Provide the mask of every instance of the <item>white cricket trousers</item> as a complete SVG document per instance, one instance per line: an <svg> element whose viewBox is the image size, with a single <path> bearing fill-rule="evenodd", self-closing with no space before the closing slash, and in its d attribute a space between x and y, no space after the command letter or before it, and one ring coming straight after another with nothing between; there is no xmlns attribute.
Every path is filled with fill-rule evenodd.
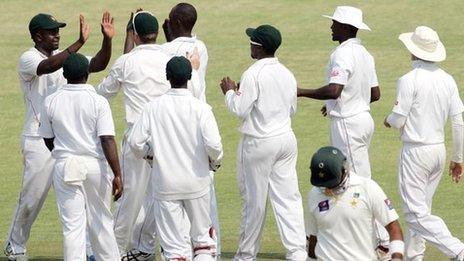
<svg viewBox="0 0 464 261"><path fill-rule="evenodd" d="M367 111L345 118L331 117L331 145L341 150L346 157L351 169L357 174L366 178L371 178L371 171L368 151L374 131L374 122L369 112Z"/></svg>
<svg viewBox="0 0 464 261"><path fill-rule="evenodd" d="M155 253L156 235L156 218L154 215L153 206L155 198L151 197L146 197L144 202L141 208L138 216L134 226L131 244L131 248L137 249L145 253ZM217 207L217 204L214 186L214 182L212 182L210 188L210 193L211 203L210 210L211 218L214 230L215 239L217 244L216 249L217 255L221 255L220 240L220 231ZM211 175L212 179L214 179L214 171ZM183 222L189 222L187 219Z"/></svg>
<svg viewBox="0 0 464 261"><path fill-rule="evenodd" d="M136 221L143 203L144 199L150 192L147 193L147 186L150 182L150 177L151 169L146 160L137 158L131 150L129 145L126 141L127 134L130 130L127 130L122 143L122 154L121 158L122 172L123 188L124 192L120 199L115 203L114 224L114 229L120 253L124 253L130 248L129 243L132 237L134 225Z"/></svg>
<svg viewBox="0 0 464 261"><path fill-rule="evenodd" d="M43 205L52 183L52 173L55 160L52 157L50 152L45 145L44 140L40 137L22 136L21 145L24 166L21 190L18 201L17 206L15 211L6 243L10 244L14 253L26 253L26 243L30 234L31 227Z"/></svg>
<svg viewBox="0 0 464 261"><path fill-rule="evenodd" d="M215 260L216 250L216 243L211 234L212 228L212 224L210 216L210 194L209 191L200 198L168 201L154 199L154 213L157 218L156 225L160 238L160 244L164 251L163 254L165 260L187 260L206 261ZM188 220L191 222L184 222Z"/></svg>
<svg viewBox="0 0 464 261"><path fill-rule="evenodd" d="M306 260L307 254L305 247L306 241L302 201L299 189L296 169L297 153L297 143L293 131L278 136L259 139L244 135L238 145L237 171L238 183L242 201L239 245L234 260L255 260L260 248L260 240L264 225L267 199L269 196L282 242L287 251L286 258L290 260Z"/></svg>
<svg viewBox="0 0 464 261"><path fill-rule="evenodd" d="M431 209L433 197L441 178L445 166L446 152L444 144L424 145L416 145L404 143L401 152L399 162L399 185L405 219L409 229L405 241L405 254L406 260L423 260L425 249L425 241L427 241L435 246L446 255L451 258L458 256L464 249L464 244L458 239L452 236L443 220L439 217L431 214Z"/></svg>
<svg viewBox="0 0 464 261"><path fill-rule="evenodd" d="M98 260L105 260L113 261L120 260L120 257L113 229L113 222L111 210L112 192L112 185L113 175L105 159L89 158L83 162L87 170L86 179L79 185L72 185L64 183L64 172L66 159L57 159L54 170L53 179L55 190L57 204L63 229L64 243L64 260L73 261L79 261L86 260L86 228L88 228L88 233L94 256Z"/></svg>

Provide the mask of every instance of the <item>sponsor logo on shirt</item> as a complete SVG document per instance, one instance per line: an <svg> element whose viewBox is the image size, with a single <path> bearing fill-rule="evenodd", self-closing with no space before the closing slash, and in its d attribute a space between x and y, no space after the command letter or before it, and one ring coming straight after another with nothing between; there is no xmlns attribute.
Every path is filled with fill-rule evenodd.
<svg viewBox="0 0 464 261"><path fill-rule="evenodd" d="M359 198L360 194L358 193L353 193L353 198Z"/></svg>
<svg viewBox="0 0 464 261"><path fill-rule="evenodd" d="M329 200L326 200L319 202L318 206L319 210L319 212L321 212L329 210Z"/></svg>
<svg viewBox="0 0 464 261"><path fill-rule="evenodd" d="M385 203L389 209L390 210L394 209L393 208L393 205L391 200L387 198L387 199L384 200Z"/></svg>

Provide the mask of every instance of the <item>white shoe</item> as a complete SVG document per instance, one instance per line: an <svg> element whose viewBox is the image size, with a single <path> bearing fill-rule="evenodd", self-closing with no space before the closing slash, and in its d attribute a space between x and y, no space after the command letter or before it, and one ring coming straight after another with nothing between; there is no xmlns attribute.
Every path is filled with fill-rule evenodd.
<svg viewBox="0 0 464 261"><path fill-rule="evenodd" d="M14 253L10 243L8 242L4 250L4 253L8 259L8 260L13 261L27 261L28 259L26 253Z"/></svg>
<svg viewBox="0 0 464 261"><path fill-rule="evenodd" d="M150 261L155 260L155 255L152 253L148 253L142 252L136 249L133 249L129 251L122 255L121 260L122 261Z"/></svg>

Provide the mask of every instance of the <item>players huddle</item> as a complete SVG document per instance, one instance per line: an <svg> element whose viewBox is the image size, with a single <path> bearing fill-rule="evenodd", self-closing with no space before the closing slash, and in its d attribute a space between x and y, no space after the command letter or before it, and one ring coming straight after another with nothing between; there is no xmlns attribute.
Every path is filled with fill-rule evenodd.
<svg viewBox="0 0 464 261"><path fill-rule="evenodd" d="M141 9L131 15L127 26L124 54L116 60L109 73L96 88L86 83L90 73L104 70L109 63L114 32L113 17L106 11L101 19L102 47L93 58L77 53L89 37L89 27L81 15L78 41L59 52L59 28L67 26L48 14L38 14L30 21L29 30L35 45L20 57L19 77L26 104L26 118L22 136L22 151L24 159L23 184L4 252L9 260L27 260L26 245L32 225L45 200L49 187L53 184L63 230L65 260L153 260L155 250L155 238L159 238L164 260L217 260L221 256L219 227L213 179L223 157L222 143L216 121L205 95L208 56L205 44L192 33L197 17L196 9L186 2L174 6L162 26L167 43L157 44L159 25L154 15ZM358 30L371 30L363 21L361 9L339 5L331 17L332 40L340 43L329 58L325 86L315 89L298 88L295 76L274 56L282 41L281 33L270 24L246 29L250 42L251 57L256 60L242 75L239 84L225 76L220 83L228 109L240 118L242 135L237 152L237 177L242 203L239 246L233 260L256 260L265 217L266 201L270 198L287 260L423 260L426 240L454 260L464 260L464 243L450 233L443 220L431 214L431 203L445 166L444 125L449 117L452 123L453 153L449 172L456 184L462 176L463 106L454 79L437 65L446 58L446 51L436 32L426 26L418 26L414 32L401 34L399 38L411 53L414 69L398 80L396 101L391 114L384 121L385 126L399 129L403 143L399 163L399 188L408 231L405 241L392 203L371 176L368 149L375 129L369 106L381 97L373 58L356 36ZM296 172L297 142L291 126L291 117L296 113L297 96L328 101L320 111L331 120L330 134L331 146L320 148L313 156L310 164L312 189L308 196L306 226ZM121 156L117 152L113 119L108 101L121 90L124 95L126 130L123 135ZM116 202L112 213L111 208L112 198Z"/></svg>

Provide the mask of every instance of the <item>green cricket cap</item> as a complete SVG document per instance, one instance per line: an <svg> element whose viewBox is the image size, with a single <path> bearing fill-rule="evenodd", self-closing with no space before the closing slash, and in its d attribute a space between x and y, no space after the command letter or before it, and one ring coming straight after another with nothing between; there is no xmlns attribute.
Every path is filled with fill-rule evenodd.
<svg viewBox="0 0 464 261"><path fill-rule="evenodd" d="M341 183L342 179L344 166L345 164L346 158L340 150L336 148L331 146L321 148L312 156L310 168L311 172L311 177L310 181L313 186L331 188L335 187Z"/></svg>
<svg viewBox="0 0 464 261"><path fill-rule="evenodd" d="M158 22L155 16L150 13L146 11L141 11L134 14L133 25L135 29L135 32L139 35L146 35L154 33L157 33L159 28Z"/></svg>
<svg viewBox="0 0 464 261"><path fill-rule="evenodd" d="M31 34L36 31L40 29L44 29L48 30L52 29L61 28L66 26L66 23L58 22L55 17L49 14L39 13L32 18L29 24L29 30Z"/></svg>
<svg viewBox="0 0 464 261"><path fill-rule="evenodd" d="M183 83L188 81L191 77L192 71L192 67L189 60L186 58L182 56L175 56L169 60L166 66L166 76L168 80L172 80L178 83Z"/></svg>
<svg viewBox="0 0 464 261"><path fill-rule="evenodd" d="M250 38L251 41L261 44L266 51L273 53L276 51L281 44L282 40L281 34L279 30L274 27L270 25L262 25L255 28L250 28L246 29L246 33Z"/></svg>
<svg viewBox="0 0 464 261"><path fill-rule="evenodd" d="M63 66L63 75L64 75L66 79L79 79L89 74L89 62L87 58L83 55L78 53L73 53L68 56L68 58L64 61Z"/></svg>

